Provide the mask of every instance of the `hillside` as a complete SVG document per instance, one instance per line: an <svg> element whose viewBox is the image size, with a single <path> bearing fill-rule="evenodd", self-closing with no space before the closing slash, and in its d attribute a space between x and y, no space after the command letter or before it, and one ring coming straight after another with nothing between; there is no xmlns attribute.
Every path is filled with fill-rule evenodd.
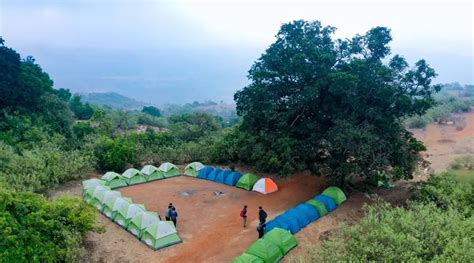
<svg viewBox="0 0 474 263"><path fill-rule="evenodd" d="M81 94L82 99L86 102L100 106L108 106L115 109L135 110L140 109L147 104L143 102L130 98L114 92L108 92L104 93L93 93Z"/></svg>

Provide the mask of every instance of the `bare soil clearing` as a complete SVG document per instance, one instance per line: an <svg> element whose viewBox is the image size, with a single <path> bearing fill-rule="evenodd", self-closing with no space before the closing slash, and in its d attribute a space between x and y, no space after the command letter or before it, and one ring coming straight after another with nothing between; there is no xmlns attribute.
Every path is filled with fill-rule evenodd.
<svg viewBox="0 0 474 263"><path fill-rule="evenodd" d="M301 174L277 181L280 188L278 192L266 195L204 180L182 176L119 189L123 196L131 197L135 203L143 203L149 211L157 211L160 215L164 214L168 203L172 202L178 210L178 232L184 243L159 250L153 251L137 240L130 234L113 223L100 214L99 225L105 226L106 232L102 234L93 233L87 239L87 246L91 254L87 261L98 262L227 262L240 254L253 242L257 239L256 229L258 222L257 214L258 206L263 206L270 219L295 205L311 198L317 193L322 191L324 186L323 179L305 174ZM239 214L241 207L248 204L248 226L244 230Z"/></svg>
<svg viewBox="0 0 474 263"><path fill-rule="evenodd" d="M428 162L431 162L431 167L437 172L443 171L449 167L449 163L455 158L467 154L474 154L474 111L460 115L464 118L465 126L460 131L453 125L446 125L430 124L424 129L417 129L412 131L416 137L424 142L427 149L426 153Z"/></svg>
<svg viewBox="0 0 474 263"><path fill-rule="evenodd" d="M179 211L178 231L183 243L154 252L101 214L98 219L98 225L103 226L106 232L101 234L91 233L85 241L88 252L84 262L227 262L244 251L256 238L257 214L256 210L259 205L263 206L268 213L270 219L296 204L307 200L322 191L325 186L324 178L310 176L306 173L300 173L287 179L277 180L281 191L269 195L265 195L194 178L178 177L120 189L123 195L133 198L134 202L145 204L148 210L157 212L162 215L169 202L173 202ZM424 142L427 147L426 156L435 172L445 170L453 158L466 154L474 154L474 112L463 114L466 125L462 130L458 130L454 125L429 124L426 129L412 130L416 137ZM283 261L288 262L309 251L311 245L320 244L319 239L338 227L343 223L353 223L361 218L363 205L372 201L369 195L356 192L343 204L333 212L311 224L296 234L298 245ZM387 190L379 189L375 193L382 198L395 204L403 204L412 193L410 182L398 182L395 189ZM62 185L48 193L51 197L66 193L79 196L83 193L80 180ZM244 203L249 206L249 224L246 230L242 228L239 212ZM242 172L253 172L243 166L237 169ZM263 177L272 177L271 174L257 173ZM224 194L215 195L216 191Z"/></svg>

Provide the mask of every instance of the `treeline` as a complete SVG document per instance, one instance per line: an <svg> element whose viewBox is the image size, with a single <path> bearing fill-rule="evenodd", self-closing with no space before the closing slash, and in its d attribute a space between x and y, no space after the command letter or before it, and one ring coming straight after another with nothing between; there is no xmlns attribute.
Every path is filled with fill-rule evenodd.
<svg viewBox="0 0 474 263"><path fill-rule="evenodd" d="M212 155L208 151L213 142L223 131L224 124L222 118L203 113L186 113L163 118L158 108L145 106L142 111L127 111L95 106L81 101L80 97L72 94L66 89L53 89L53 82L32 57L22 59L16 51L4 45L4 41L0 38L0 149L0 237L0 261L65 262L77 261L83 253L82 238L90 231L95 230L95 211L77 198L66 197L55 200L48 200L40 195L56 185L72 180L89 177L93 173L110 170L121 172L128 166L137 166L141 163L157 163L168 161L179 163L197 160L210 161Z"/></svg>

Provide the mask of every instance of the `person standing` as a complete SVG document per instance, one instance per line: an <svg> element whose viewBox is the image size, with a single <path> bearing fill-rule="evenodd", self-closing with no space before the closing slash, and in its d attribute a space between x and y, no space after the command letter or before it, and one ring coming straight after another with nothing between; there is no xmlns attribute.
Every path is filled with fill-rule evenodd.
<svg viewBox="0 0 474 263"><path fill-rule="evenodd" d="M171 220L174 224L176 228L177 226L177 220L178 214L175 208L176 207L172 207L172 209L170 215Z"/></svg>
<svg viewBox="0 0 474 263"><path fill-rule="evenodd" d="M260 224L264 224L266 222L267 214L260 205L259 207L259 218Z"/></svg>
<svg viewBox="0 0 474 263"><path fill-rule="evenodd" d="M266 227L266 224L264 223L260 223L257 228L258 236L259 239L263 237L264 236L264 232Z"/></svg>
<svg viewBox="0 0 474 263"><path fill-rule="evenodd" d="M244 205L244 206L240 213L240 217L241 217L243 221L243 225L244 229L246 227L247 219L247 205Z"/></svg>
<svg viewBox="0 0 474 263"><path fill-rule="evenodd" d="M171 215L172 209L173 207L171 202L168 207L165 215L165 219L166 221L170 221L171 219Z"/></svg>

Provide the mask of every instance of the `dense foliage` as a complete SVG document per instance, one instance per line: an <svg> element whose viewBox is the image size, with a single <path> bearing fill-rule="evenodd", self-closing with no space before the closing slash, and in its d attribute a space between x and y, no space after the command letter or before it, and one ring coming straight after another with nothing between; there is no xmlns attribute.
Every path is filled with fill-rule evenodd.
<svg viewBox="0 0 474 263"><path fill-rule="evenodd" d="M402 56L396 55L389 58L391 37L389 29L381 27L372 28L366 34L343 40L332 38L336 28L322 26L320 22L309 22L300 20L283 25L277 35L277 39L255 63L249 71L250 85L235 94L238 114L243 117L241 130L246 133L244 142L251 143L258 152L267 153L249 160L254 163L265 163L264 168L288 174L295 170L308 169L314 172L326 172L336 178L342 186L349 176L357 175L368 178L378 171L386 172L392 175L393 179L410 178L418 159L418 152L425 148L401 124L404 117L425 113L433 104L432 95L440 90L440 86L430 84L437 73L422 59L411 68Z"/></svg>
<svg viewBox="0 0 474 263"><path fill-rule="evenodd" d="M0 187L0 262L75 262L84 252L82 246L82 239L88 231L94 230L95 218L96 214L93 208L76 198L66 197L59 198L53 201L47 201L44 197L28 192L13 192Z"/></svg>
<svg viewBox="0 0 474 263"><path fill-rule="evenodd" d="M152 116L159 117L161 116L161 113L159 109L153 106L144 106L142 110L142 112L146 113Z"/></svg>
<svg viewBox="0 0 474 263"><path fill-rule="evenodd" d="M336 261L349 262L383 261L392 262L417 262L424 261L447 262L474 262L474 219L472 215L474 201L472 194L474 183L473 177L467 184L459 181L453 174L446 173L431 178L422 186L417 200L406 207L393 207L386 203L382 202L365 208L365 217L359 222L351 226L345 226L330 235L328 239L323 241L322 245L314 248L309 258L301 257L297 260L304 262L332 262Z"/></svg>
<svg viewBox="0 0 474 263"><path fill-rule="evenodd" d="M467 217L471 217L474 216L474 197L472 193L474 193L474 177L472 177L467 180L461 180L452 173L448 172L438 175L433 175L423 186L420 190L418 199L425 203L432 203L441 209L445 211L452 209Z"/></svg>

